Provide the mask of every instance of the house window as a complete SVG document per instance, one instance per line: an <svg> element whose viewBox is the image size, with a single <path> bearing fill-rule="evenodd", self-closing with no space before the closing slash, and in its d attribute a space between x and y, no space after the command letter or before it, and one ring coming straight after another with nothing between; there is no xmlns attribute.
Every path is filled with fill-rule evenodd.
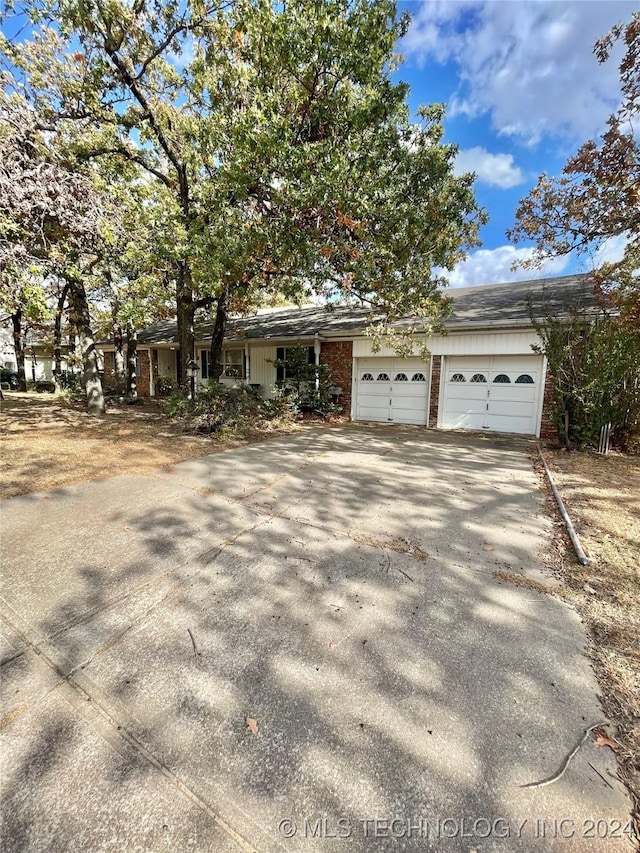
<svg viewBox="0 0 640 853"><path fill-rule="evenodd" d="M504 374L499 374L493 379L494 383L498 383L509 384L511 380L510 379L508 375Z"/></svg>
<svg viewBox="0 0 640 853"><path fill-rule="evenodd" d="M534 384L533 378L528 374L521 374L516 380L516 384Z"/></svg>
<svg viewBox="0 0 640 853"><path fill-rule="evenodd" d="M244 379L244 349L225 349L223 352L223 376L229 378Z"/></svg>
<svg viewBox="0 0 640 853"><path fill-rule="evenodd" d="M294 372L287 366L279 364L276 368L276 381L280 383L288 379L295 379ZM281 362L286 361L291 355L293 348L281 347L277 347L276 352L276 359ZM307 354L307 364L311 365L315 365L315 351L314 346L306 346Z"/></svg>
<svg viewBox="0 0 640 853"><path fill-rule="evenodd" d="M451 382L462 383L466 381L466 380L463 374L459 373L455 373L451 378Z"/></svg>
<svg viewBox="0 0 640 853"><path fill-rule="evenodd" d="M201 370L200 375L203 380L209 380L210 356L210 350L202 350L200 353L200 360Z"/></svg>

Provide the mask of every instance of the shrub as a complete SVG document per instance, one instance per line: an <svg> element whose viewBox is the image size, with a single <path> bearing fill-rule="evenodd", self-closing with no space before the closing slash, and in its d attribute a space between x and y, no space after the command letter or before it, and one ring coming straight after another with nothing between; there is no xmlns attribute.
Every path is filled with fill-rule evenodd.
<svg viewBox="0 0 640 853"><path fill-rule="evenodd" d="M155 381L155 388L157 396L169 396L173 395L178 391L178 386L176 381L173 377L159 375Z"/></svg>
<svg viewBox="0 0 640 853"><path fill-rule="evenodd" d="M244 429L261 414L259 401L252 389L245 386L231 389L211 379L206 385L200 388L193 402L181 395L172 394L165 409L170 416L186 418L186 429L200 433L238 432Z"/></svg>
<svg viewBox="0 0 640 853"><path fill-rule="evenodd" d="M190 401L181 394L177 393L172 393L169 397L165 406L165 411L168 416L173 417L183 417L189 414L190 408Z"/></svg>
<svg viewBox="0 0 640 853"><path fill-rule="evenodd" d="M533 348L547 357L553 388L551 417L557 429L560 443L567 447L598 446L601 428L610 422L612 428L612 442L623 449L637 442L640 431L640 331L623 325L618 318L603 314L592 318L576 310L568 322L547 315L542 322L533 322L543 344Z"/></svg>
<svg viewBox="0 0 640 853"><path fill-rule="evenodd" d="M280 397L287 400L288 405L302 412L314 412L323 416L338 414L343 410L333 402L332 387L328 365L308 364L308 347L299 344L288 349L286 359L277 359L272 362L278 368L284 368L288 377L276 384Z"/></svg>

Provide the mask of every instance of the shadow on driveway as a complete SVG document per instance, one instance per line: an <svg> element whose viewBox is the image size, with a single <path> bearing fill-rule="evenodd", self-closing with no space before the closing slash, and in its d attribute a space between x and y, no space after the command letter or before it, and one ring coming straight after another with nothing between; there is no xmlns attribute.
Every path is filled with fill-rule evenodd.
<svg viewBox="0 0 640 853"><path fill-rule="evenodd" d="M627 850L625 839L589 839L590 821L601 819L610 835L628 820L628 807L609 754L587 743L557 783L533 790L519 787L555 772L587 727L601 719L593 678L581 652L585 639L576 615L553 597L498 583L492 573L500 568L543 578L536 556L550 532L523 440L348 427L275 440L179 465L154 477L117 478L6 502L5 518L16 535L3 552L4 571L3 840L3 850L339 850Z"/></svg>

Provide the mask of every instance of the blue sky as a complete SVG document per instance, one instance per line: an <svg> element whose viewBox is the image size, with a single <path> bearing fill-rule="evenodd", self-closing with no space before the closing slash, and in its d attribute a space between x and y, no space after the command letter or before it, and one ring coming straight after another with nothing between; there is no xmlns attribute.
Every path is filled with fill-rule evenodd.
<svg viewBox="0 0 640 853"><path fill-rule="evenodd" d="M483 245L450 275L450 286L456 287L588 270L605 256L610 260L621 254L622 240L612 240L591 258L561 258L549 261L541 271L510 270L514 260L527 257L527 245L510 246L504 231L513 224L518 200L526 195L542 171L557 176L568 158L585 141L598 135L619 102L618 67L620 48L606 64L599 65L592 51L594 42L619 21L627 21L639 6L627 0L491 0L485 3L474 0L401 0L399 6L413 17L410 30L398 48L406 60L394 76L411 84L411 107L438 101L447 103L446 139L459 145L458 169L477 172L476 195L491 217L481 233Z"/></svg>

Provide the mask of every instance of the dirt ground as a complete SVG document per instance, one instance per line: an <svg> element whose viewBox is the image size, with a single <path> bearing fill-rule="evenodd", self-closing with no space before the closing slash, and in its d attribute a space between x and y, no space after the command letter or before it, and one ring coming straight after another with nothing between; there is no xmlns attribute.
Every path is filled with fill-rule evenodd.
<svg viewBox="0 0 640 853"><path fill-rule="evenodd" d="M605 456L590 452L578 452L545 451L547 461L589 561L587 566L579 565L549 492L550 511L559 519L554 544L554 566L565 587L566 598L576 607L584 621L591 637L591 656L601 689L601 697L607 716L617 725L619 746L616 750L622 774L636 799L636 829L640 832L640 457L611 453Z"/></svg>
<svg viewBox="0 0 640 853"><path fill-rule="evenodd" d="M161 466L169 465L289 431L275 425L265 425L263 430L247 437L221 439L209 436L184 435L178 423L167 418L163 411L163 400L146 401L142 406L110 405L104 418L89 417L82 406L51 394L4 392L4 399L0 404L0 499L124 473L141 474L150 472Z"/></svg>

